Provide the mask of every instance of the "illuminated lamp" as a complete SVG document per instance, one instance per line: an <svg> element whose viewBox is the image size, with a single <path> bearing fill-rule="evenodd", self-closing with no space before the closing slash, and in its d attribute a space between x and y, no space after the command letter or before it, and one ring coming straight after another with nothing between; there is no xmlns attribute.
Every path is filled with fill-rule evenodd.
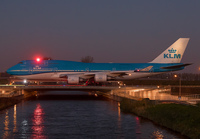
<svg viewBox="0 0 200 139"><path fill-rule="evenodd" d="M39 62L42 60L40 58L36 58L36 61Z"/></svg>
<svg viewBox="0 0 200 139"><path fill-rule="evenodd" d="M27 83L27 80L25 79L22 81L25 83Z"/></svg>

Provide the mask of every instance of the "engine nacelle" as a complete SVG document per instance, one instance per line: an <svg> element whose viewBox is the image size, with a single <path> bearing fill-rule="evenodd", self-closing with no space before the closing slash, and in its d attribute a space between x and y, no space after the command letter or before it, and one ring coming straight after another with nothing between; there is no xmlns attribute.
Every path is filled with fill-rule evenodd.
<svg viewBox="0 0 200 139"><path fill-rule="evenodd" d="M68 77L67 80L68 80L68 84L78 84L79 82L79 77L77 76L71 75L66 76Z"/></svg>
<svg viewBox="0 0 200 139"><path fill-rule="evenodd" d="M96 81L94 82L106 82L107 80L107 75L105 74L95 74L94 80Z"/></svg>

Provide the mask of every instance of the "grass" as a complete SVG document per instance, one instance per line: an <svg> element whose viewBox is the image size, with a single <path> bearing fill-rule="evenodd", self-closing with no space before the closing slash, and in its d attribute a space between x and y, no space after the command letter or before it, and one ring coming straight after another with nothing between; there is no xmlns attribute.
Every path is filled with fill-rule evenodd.
<svg viewBox="0 0 200 139"><path fill-rule="evenodd" d="M155 104L155 101L141 100L143 101L135 101L127 99L123 99L120 105L123 111L133 113L138 115L149 119L160 125L164 126L180 133L194 139L199 139L200 137L200 103L196 106L185 105L177 104Z"/></svg>

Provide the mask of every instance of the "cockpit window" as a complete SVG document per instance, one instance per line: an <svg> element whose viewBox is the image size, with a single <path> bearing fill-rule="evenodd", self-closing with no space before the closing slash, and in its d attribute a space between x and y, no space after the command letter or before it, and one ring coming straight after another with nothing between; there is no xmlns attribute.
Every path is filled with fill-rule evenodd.
<svg viewBox="0 0 200 139"><path fill-rule="evenodd" d="M23 64L23 62L19 62L18 64Z"/></svg>

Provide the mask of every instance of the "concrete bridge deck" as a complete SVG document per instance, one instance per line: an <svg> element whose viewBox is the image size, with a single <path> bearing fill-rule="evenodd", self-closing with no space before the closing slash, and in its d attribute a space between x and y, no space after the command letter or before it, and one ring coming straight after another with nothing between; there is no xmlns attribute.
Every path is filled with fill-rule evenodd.
<svg viewBox="0 0 200 139"><path fill-rule="evenodd" d="M27 85L29 86L21 85L0 85L0 90L23 90L21 89L28 91L33 91L50 90L64 90L68 91L72 90L77 91L102 91L119 90L129 90L142 88L145 89L155 89L158 87L156 86L125 86L92 86L76 85Z"/></svg>
<svg viewBox="0 0 200 139"><path fill-rule="evenodd" d="M81 91L97 93L101 93L109 95L114 95L116 96L130 98L130 99L147 98L151 99L151 100L174 101L180 102L180 99L185 102L190 101L194 101L195 99L195 102L200 101L200 95L195 95L199 97L194 97L190 95L186 96L185 95L180 98L176 95L172 95L171 92L171 88L175 86L93 86L73 85L31 85L27 86L21 85L0 85L0 96L5 97L6 95L11 97L14 95L20 94L24 94L24 91L28 92L35 91Z"/></svg>
<svg viewBox="0 0 200 139"><path fill-rule="evenodd" d="M179 88L179 86L142 86L144 85L138 86L94 86L76 85L27 85L29 86L21 85L0 85L0 90L10 90L8 89L19 90L21 89L26 90L32 90L36 91L43 90L70 90L85 91L89 90L90 91L101 91L105 90L105 91L109 90L113 90L120 89L120 90L124 89L128 90L137 89L154 89L171 88L175 87ZM181 86L181 88L200 88L200 86Z"/></svg>
<svg viewBox="0 0 200 139"><path fill-rule="evenodd" d="M6 85L4 86L0 86L0 90L17 90L34 91L41 91L48 90L46 91L51 90L61 90L66 91L70 90L79 91L107 91L117 89L119 89L119 87L113 86L75 86L59 85L32 85L28 86L20 85Z"/></svg>

